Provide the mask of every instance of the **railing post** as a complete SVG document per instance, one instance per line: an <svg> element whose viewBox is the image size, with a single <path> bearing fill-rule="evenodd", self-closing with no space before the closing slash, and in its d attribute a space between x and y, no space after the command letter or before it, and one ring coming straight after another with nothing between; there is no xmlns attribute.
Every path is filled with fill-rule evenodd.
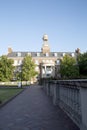
<svg viewBox="0 0 87 130"><path fill-rule="evenodd" d="M53 91L54 89L53 96L53 103L54 105L58 105L59 97L59 87L57 83L57 81L55 81L54 83L54 87Z"/></svg>
<svg viewBox="0 0 87 130"><path fill-rule="evenodd" d="M82 87L80 88L81 100L81 107L82 119L82 123L80 129L81 130L87 130L87 85L86 83L86 87Z"/></svg>
<svg viewBox="0 0 87 130"><path fill-rule="evenodd" d="M47 94L49 97L50 93L50 82L48 82L47 87Z"/></svg>
<svg viewBox="0 0 87 130"><path fill-rule="evenodd" d="M47 84L44 84L47 95L52 97L53 103L55 105L59 105L67 114L77 125L80 129L81 130L87 130L87 80L60 80L56 81L49 81L45 83Z"/></svg>

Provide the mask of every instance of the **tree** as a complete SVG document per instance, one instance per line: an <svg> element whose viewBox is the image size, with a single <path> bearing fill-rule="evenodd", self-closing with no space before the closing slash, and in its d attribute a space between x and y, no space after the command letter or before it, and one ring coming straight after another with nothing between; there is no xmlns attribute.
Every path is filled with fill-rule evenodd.
<svg viewBox="0 0 87 130"><path fill-rule="evenodd" d="M31 57L31 56L26 55L23 61L22 70L22 79L26 81L30 81L36 74L37 76L37 71L36 73L35 68L36 66Z"/></svg>
<svg viewBox="0 0 87 130"><path fill-rule="evenodd" d="M12 59L8 59L7 56L1 56L0 59L0 81L10 81L13 77L13 73L14 69L13 64L13 60Z"/></svg>
<svg viewBox="0 0 87 130"><path fill-rule="evenodd" d="M79 75L79 68L76 64L76 59L68 55L65 55L61 61L60 66L60 72L62 77L69 78L77 78Z"/></svg>
<svg viewBox="0 0 87 130"><path fill-rule="evenodd" d="M78 57L78 63L81 76L82 75L87 75L87 51L86 53L80 54Z"/></svg>

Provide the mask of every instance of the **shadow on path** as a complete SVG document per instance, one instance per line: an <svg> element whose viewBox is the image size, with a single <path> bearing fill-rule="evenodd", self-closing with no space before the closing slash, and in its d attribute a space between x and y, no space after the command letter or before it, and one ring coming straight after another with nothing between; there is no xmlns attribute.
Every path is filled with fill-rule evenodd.
<svg viewBox="0 0 87 130"><path fill-rule="evenodd" d="M35 85L37 86L31 86L29 87L23 92L15 98L10 102L0 109L0 130L79 130L79 129L69 118L58 106L53 106L52 102L49 97L46 96L44 92L40 87L41 86Z"/></svg>

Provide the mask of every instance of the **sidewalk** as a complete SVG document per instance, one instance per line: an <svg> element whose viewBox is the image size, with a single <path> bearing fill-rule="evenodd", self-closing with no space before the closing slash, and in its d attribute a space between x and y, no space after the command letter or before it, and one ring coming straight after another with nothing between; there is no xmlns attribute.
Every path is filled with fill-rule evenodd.
<svg viewBox="0 0 87 130"><path fill-rule="evenodd" d="M31 86L28 88L23 92L15 98L10 102L0 109L0 130L79 130L79 129L67 116L58 106L53 106L52 102L49 97L47 97L45 93L40 87L41 86L35 85L37 86Z"/></svg>

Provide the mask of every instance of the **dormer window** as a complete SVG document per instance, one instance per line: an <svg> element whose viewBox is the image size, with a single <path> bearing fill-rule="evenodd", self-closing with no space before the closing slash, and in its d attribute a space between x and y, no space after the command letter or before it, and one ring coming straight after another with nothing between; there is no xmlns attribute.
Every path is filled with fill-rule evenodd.
<svg viewBox="0 0 87 130"><path fill-rule="evenodd" d="M37 53L37 56L40 56L40 53Z"/></svg>
<svg viewBox="0 0 87 130"><path fill-rule="evenodd" d="M75 56L73 52L71 55L73 58Z"/></svg>
<svg viewBox="0 0 87 130"><path fill-rule="evenodd" d="M21 57L21 53L19 51L17 54L18 57Z"/></svg>
<svg viewBox="0 0 87 130"><path fill-rule="evenodd" d="M57 57L57 53L54 53L54 56Z"/></svg>
<svg viewBox="0 0 87 130"><path fill-rule="evenodd" d="M63 56L65 56L65 53L63 53Z"/></svg>
<svg viewBox="0 0 87 130"><path fill-rule="evenodd" d="M31 56L31 53L29 52L26 54L29 56Z"/></svg>

